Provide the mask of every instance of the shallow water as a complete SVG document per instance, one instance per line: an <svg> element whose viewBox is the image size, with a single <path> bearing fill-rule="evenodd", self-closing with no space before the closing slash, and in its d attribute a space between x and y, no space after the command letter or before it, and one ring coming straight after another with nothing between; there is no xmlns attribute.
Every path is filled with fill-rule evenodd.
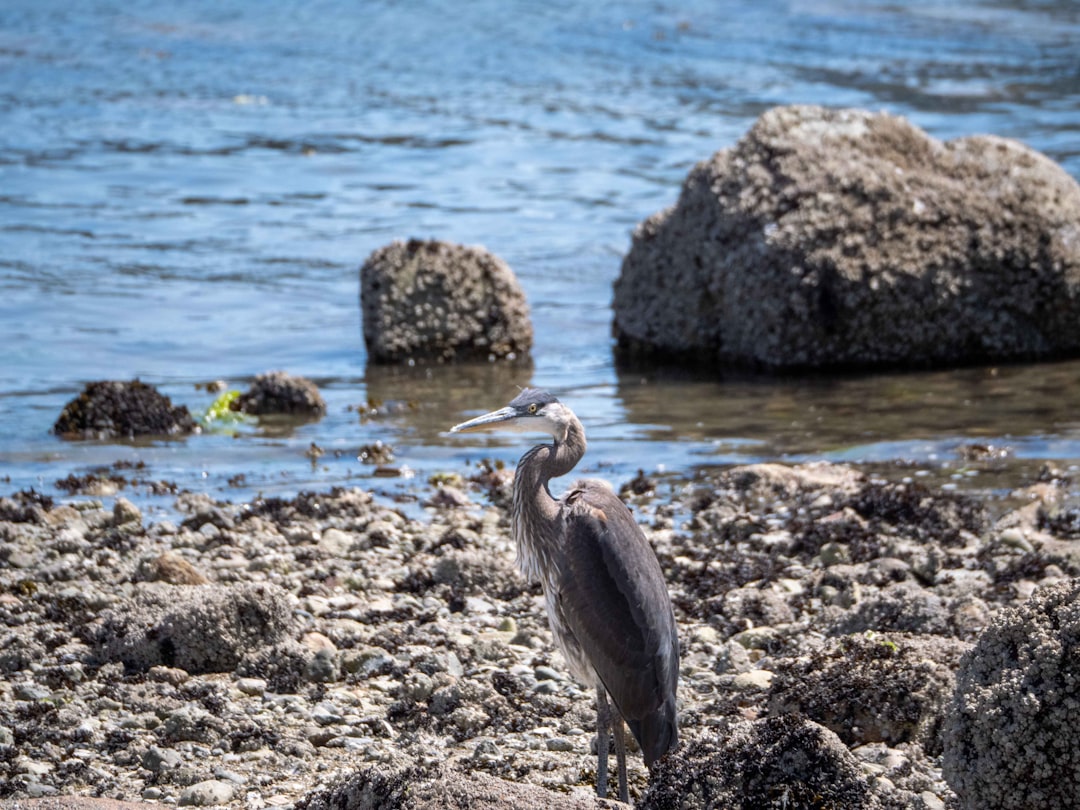
<svg viewBox="0 0 1080 810"><path fill-rule="evenodd" d="M902 114L940 139L985 132L1021 139L1080 174L1080 5L1070 2L887 2L473 3L305 2L81 2L8 0L0 10L0 474L8 491L30 486L53 493L56 478L122 460L146 463L142 476L230 498L353 482L390 492L488 455L512 463L522 438L446 437L442 431L469 414L499 406L525 383L551 388L576 409L590 433L585 469L619 482L637 471L688 473L699 465L822 458L865 462L886 469L908 461L945 479L1002 490L1031 477L1042 463L1080 466L1080 363L820 379L715 381L676 373L619 373L610 350L610 291L635 223L672 202L690 165L738 139L762 110L786 102L856 106ZM393 238L434 237L489 247L513 266L531 302L536 336L534 367L416 371L367 368L359 320L357 268L368 254ZM64 442L48 432L63 406L91 379L140 377L196 411L212 400L194 384L220 378L240 389L256 373L279 367L312 378L322 387L331 412L319 422L279 429L265 426L141 444ZM356 459L361 447L378 439L395 447L398 478L384 478ZM974 442L1008 449L976 464L959 447ZM304 454L314 441L327 452L313 464Z"/></svg>

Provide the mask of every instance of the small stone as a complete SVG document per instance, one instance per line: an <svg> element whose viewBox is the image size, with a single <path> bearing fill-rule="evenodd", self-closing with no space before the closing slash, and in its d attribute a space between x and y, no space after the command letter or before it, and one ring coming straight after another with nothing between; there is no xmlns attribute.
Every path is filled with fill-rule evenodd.
<svg viewBox="0 0 1080 810"><path fill-rule="evenodd" d="M502 632L511 633L516 633L518 628L515 620L512 616L507 616L500 620L497 629Z"/></svg>
<svg viewBox="0 0 1080 810"><path fill-rule="evenodd" d="M231 801L235 793L235 786L220 780L213 779L197 783L187 788L181 793L178 804L182 806L189 806L202 807L220 805Z"/></svg>
<svg viewBox="0 0 1080 810"><path fill-rule="evenodd" d="M488 724L489 719L486 713L481 710L471 706L463 706L450 713L448 719L462 736L474 736Z"/></svg>
<svg viewBox="0 0 1080 810"><path fill-rule="evenodd" d="M15 763L16 772L27 774L33 777L40 777L45 775L53 770L53 766L49 763L43 762L25 757L19 757Z"/></svg>
<svg viewBox="0 0 1080 810"><path fill-rule="evenodd" d="M488 615L496 612L495 606L487 600L479 597L470 596L465 598L465 610L467 614L480 615Z"/></svg>
<svg viewBox="0 0 1080 810"><path fill-rule="evenodd" d="M551 751L566 752L570 752L574 750L574 744L568 739L561 737L551 737L546 739L545 743L547 750Z"/></svg>
<svg viewBox="0 0 1080 810"><path fill-rule="evenodd" d="M442 484L425 504L437 508L459 508L469 506L471 502L468 495L462 490L456 487Z"/></svg>
<svg viewBox="0 0 1080 810"><path fill-rule="evenodd" d="M31 682L23 682L15 685L13 690L16 700L33 701L43 700L49 698L52 694L51 690L39 684Z"/></svg>
<svg viewBox="0 0 1080 810"><path fill-rule="evenodd" d="M499 763L503 758L501 750L493 740L487 739L483 739L476 745L471 758L478 763L483 764Z"/></svg>
<svg viewBox="0 0 1080 810"><path fill-rule="evenodd" d="M345 721L343 715L339 709L332 704L323 702L316 705L311 714L312 720L322 726L326 726L339 724Z"/></svg>
<svg viewBox="0 0 1080 810"><path fill-rule="evenodd" d="M824 543L820 550L820 557L821 561L824 566L830 566L840 564L845 564L851 562L850 551L847 546L834 542Z"/></svg>
<svg viewBox="0 0 1080 810"><path fill-rule="evenodd" d="M183 758L178 752L172 749L151 746L142 756L142 766L153 773L160 773L177 769L183 765Z"/></svg>
<svg viewBox="0 0 1080 810"><path fill-rule="evenodd" d="M1026 537L1022 529L1018 527L1011 527L1005 529L1000 533L999 538L1004 545L1016 548L1026 552L1030 552L1034 549Z"/></svg>
<svg viewBox="0 0 1080 810"><path fill-rule="evenodd" d="M322 550L334 556L340 557L346 555L354 544L355 540L353 536L341 530L334 528L328 528L322 532L321 536L318 542L318 547Z"/></svg>
<svg viewBox="0 0 1080 810"><path fill-rule="evenodd" d="M775 643L779 634L774 628L766 626L753 628L735 634L732 639L740 644L745 648L749 650L760 650L767 649Z"/></svg>
<svg viewBox="0 0 1080 810"><path fill-rule="evenodd" d="M8 566L12 568L23 569L32 568L35 564L35 559L33 555L21 549L14 549L8 556L6 561Z"/></svg>
<svg viewBox="0 0 1080 810"><path fill-rule="evenodd" d="M359 675L364 678L368 678L389 673L395 665L395 659L381 648L373 647L356 650L346 650L342 655L341 665L346 672Z"/></svg>
<svg viewBox="0 0 1080 810"><path fill-rule="evenodd" d="M113 514L113 521L115 525L119 526L130 523L135 524L141 524L142 520L142 513L132 502L123 497L117 497L114 503Z"/></svg>
<svg viewBox="0 0 1080 810"><path fill-rule="evenodd" d="M764 690L769 688L774 676L771 671L760 669L736 674L732 679L732 686L737 689L742 690Z"/></svg>
<svg viewBox="0 0 1080 810"><path fill-rule="evenodd" d="M247 695L256 696L264 694L267 688L267 683L263 678L247 677L237 679L236 686L239 691Z"/></svg>
<svg viewBox="0 0 1080 810"><path fill-rule="evenodd" d="M23 789L30 798L40 798L54 795L58 792L55 787L34 781L27 782Z"/></svg>
<svg viewBox="0 0 1080 810"><path fill-rule="evenodd" d="M328 649L320 649L308 662L306 668L306 675L309 680L316 683L331 683L338 680L340 672L336 653Z"/></svg>
<svg viewBox="0 0 1080 810"><path fill-rule="evenodd" d="M149 669L147 674L150 679L154 681L170 684L176 686L185 683L190 677L189 673L182 669L174 667L160 666L154 666Z"/></svg>

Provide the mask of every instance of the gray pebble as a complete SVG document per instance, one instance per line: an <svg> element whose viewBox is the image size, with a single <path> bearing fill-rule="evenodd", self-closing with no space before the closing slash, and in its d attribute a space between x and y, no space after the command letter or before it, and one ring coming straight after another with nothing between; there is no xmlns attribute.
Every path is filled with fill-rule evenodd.
<svg viewBox="0 0 1080 810"><path fill-rule="evenodd" d="M569 740L562 737L551 737L546 740L546 748L550 751L569 752L574 750L574 744Z"/></svg>
<svg viewBox="0 0 1080 810"><path fill-rule="evenodd" d="M33 701L48 699L52 694L51 690L39 684L31 682L23 682L15 685L13 690L16 700Z"/></svg>
<svg viewBox="0 0 1080 810"><path fill-rule="evenodd" d="M181 793L178 804L182 806L188 806L203 807L224 804L232 800L235 793L235 787L228 783L216 779L200 782L190 786Z"/></svg>
<svg viewBox="0 0 1080 810"><path fill-rule="evenodd" d="M183 757L174 749L164 749L157 746L152 746L143 754L142 761L143 767L152 772L159 773L179 768L183 763Z"/></svg>

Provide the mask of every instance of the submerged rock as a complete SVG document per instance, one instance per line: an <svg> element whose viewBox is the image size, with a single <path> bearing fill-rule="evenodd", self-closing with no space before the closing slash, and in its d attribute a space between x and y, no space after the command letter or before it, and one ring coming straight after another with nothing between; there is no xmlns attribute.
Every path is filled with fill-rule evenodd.
<svg viewBox="0 0 1080 810"><path fill-rule="evenodd" d="M253 415L284 414L317 417L326 414L326 405L316 385L305 378L291 375L283 371L274 371L258 375L247 392L243 393L235 402L235 409Z"/></svg>
<svg viewBox="0 0 1080 810"><path fill-rule="evenodd" d="M534 338L525 296L511 269L499 258L480 247L468 247L435 240L396 241L371 253L360 270L364 339L372 363L421 363L523 358L528 356Z"/></svg>
<svg viewBox="0 0 1080 810"><path fill-rule="evenodd" d="M53 432L66 438L87 439L133 438L142 435L181 435L197 431L197 424L185 406L173 406L170 399L151 386L136 380L129 382L115 381L100 381L88 383L81 394L66 405L53 428Z"/></svg>
<svg viewBox="0 0 1080 810"><path fill-rule="evenodd" d="M1074 355L1080 348L1080 186L1060 166L1018 142L991 136L974 136L941 143L900 117L798 105L768 110L737 144L696 165L685 180L678 203L639 224L614 289L614 330L624 358L662 356L699 364L770 369L920 365Z"/></svg>

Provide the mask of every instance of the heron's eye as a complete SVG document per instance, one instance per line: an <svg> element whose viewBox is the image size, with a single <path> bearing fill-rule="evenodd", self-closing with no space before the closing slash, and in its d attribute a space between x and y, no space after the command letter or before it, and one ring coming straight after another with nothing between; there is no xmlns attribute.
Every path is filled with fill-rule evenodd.
<svg viewBox="0 0 1080 810"><path fill-rule="evenodd" d="M535 403L534 403L529 405L528 410L530 414L534 414L537 412L538 408L537 404Z"/></svg>

